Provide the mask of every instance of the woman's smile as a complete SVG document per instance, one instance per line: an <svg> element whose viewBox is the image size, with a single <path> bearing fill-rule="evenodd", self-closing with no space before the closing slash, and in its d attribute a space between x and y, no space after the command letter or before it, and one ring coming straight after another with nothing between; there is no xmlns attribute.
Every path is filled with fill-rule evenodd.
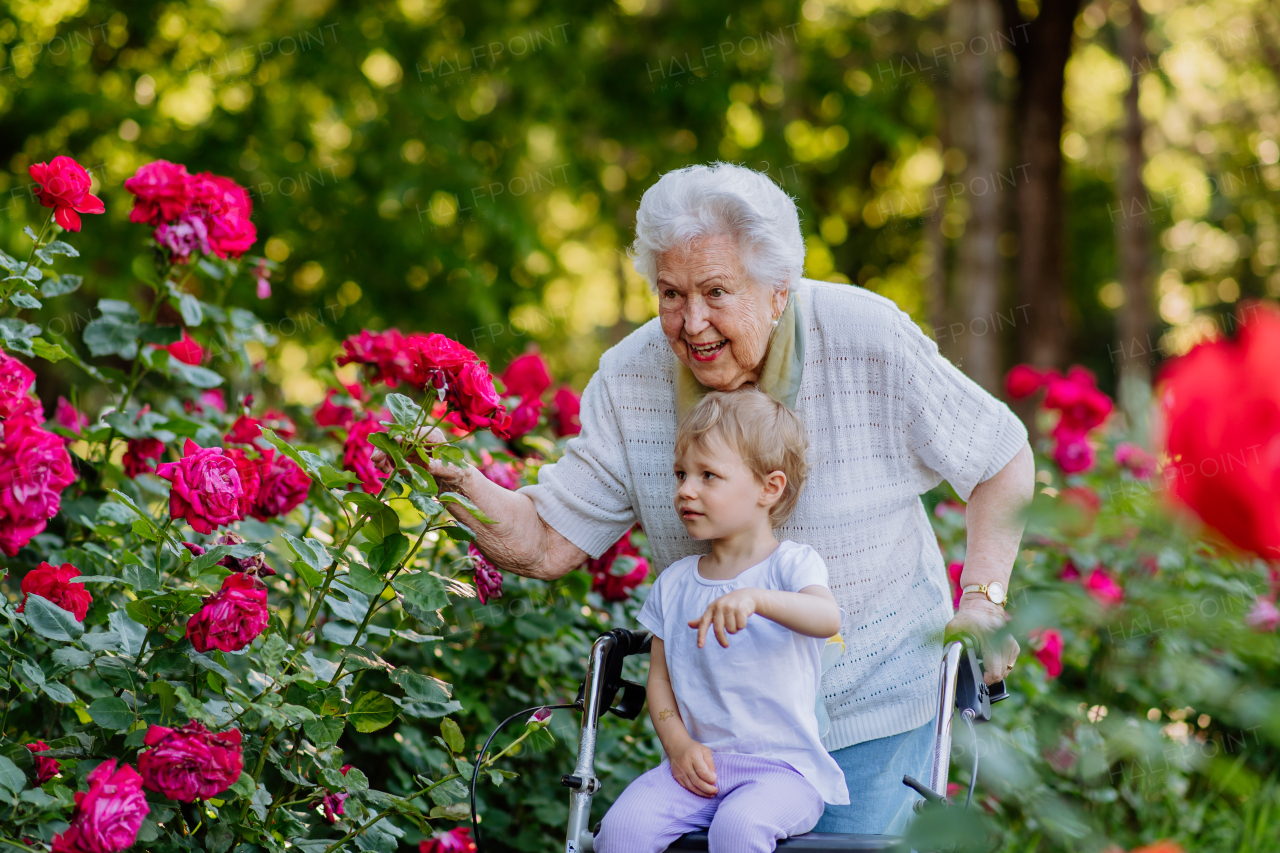
<svg viewBox="0 0 1280 853"><path fill-rule="evenodd" d="M705 343L697 343L686 341L691 353L696 360L703 362L709 362L715 359L728 343L727 339L722 338L721 340Z"/></svg>

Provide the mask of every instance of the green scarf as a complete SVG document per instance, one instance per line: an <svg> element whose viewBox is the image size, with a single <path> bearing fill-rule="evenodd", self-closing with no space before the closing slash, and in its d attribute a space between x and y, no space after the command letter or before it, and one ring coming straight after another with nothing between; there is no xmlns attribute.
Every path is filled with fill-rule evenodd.
<svg viewBox="0 0 1280 853"><path fill-rule="evenodd" d="M806 337L803 315L798 305L796 290L792 288L786 306L770 336L764 362L756 386L794 410L802 376ZM697 404L710 389L700 383L689 368L676 361L676 395L677 421L682 420Z"/></svg>

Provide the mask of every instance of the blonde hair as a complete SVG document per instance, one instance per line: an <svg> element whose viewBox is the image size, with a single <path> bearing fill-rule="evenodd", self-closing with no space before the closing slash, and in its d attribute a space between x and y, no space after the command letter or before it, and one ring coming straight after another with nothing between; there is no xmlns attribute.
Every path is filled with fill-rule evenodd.
<svg viewBox="0 0 1280 853"><path fill-rule="evenodd" d="M781 471L787 479L781 498L770 509L770 520L773 527L781 525L792 514L809 471L806 456L809 442L802 421L782 403L753 386L748 385L731 392L710 391L679 424L676 440L676 454L680 455L692 446L704 446L713 436L721 439L742 458L748 469L762 481L772 471Z"/></svg>

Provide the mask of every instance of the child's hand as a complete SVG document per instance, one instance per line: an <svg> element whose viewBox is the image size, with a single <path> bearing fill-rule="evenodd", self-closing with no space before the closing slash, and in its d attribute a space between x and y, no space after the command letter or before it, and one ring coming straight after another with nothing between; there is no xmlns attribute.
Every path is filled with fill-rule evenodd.
<svg viewBox="0 0 1280 853"><path fill-rule="evenodd" d="M703 649L708 628L713 626L716 638L724 648L729 648L727 634L734 634L746 628L750 616L757 611L762 590L750 588L743 588L727 594L713 601L699 619L688 621L689 627L698 629L697 646Z"/></svg>
<svg viewBox="0 0 1280 853"><path fill-rule="evenodd" d="M668 754L673 778L683 787L696 795L708 798L714 797L718 792L713 756L711 750L690 738L683 746Z"/></svg>

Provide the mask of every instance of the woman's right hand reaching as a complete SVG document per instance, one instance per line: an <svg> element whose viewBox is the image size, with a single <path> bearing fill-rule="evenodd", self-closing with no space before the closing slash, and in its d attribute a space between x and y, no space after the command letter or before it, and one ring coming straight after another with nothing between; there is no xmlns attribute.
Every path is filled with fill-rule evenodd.
<svg viewBox="0 0 1280 853"><path fill-rule="evenodd" d="M717 796L716 775L712 751L704 745L690 738L684 743L668 753L673 778L684 788L701 797L710 798Z"/></svg>
<svg viewBox="0 0 1280 853"><path fill-rule="evenodd" d="M427 467L428 472L435 477L440 485L449 488L456 488L461 485L466 469L437 459L432 459ZM416 431L417 444L422 447L429 447L447 442L445 435L438 427L432 428L423 426ZM383 472L389 474L393 473L394 462L384 451L376 449L371 459L374 466ZM402 438L401 443L403 448L405 442Z"/></svg>

